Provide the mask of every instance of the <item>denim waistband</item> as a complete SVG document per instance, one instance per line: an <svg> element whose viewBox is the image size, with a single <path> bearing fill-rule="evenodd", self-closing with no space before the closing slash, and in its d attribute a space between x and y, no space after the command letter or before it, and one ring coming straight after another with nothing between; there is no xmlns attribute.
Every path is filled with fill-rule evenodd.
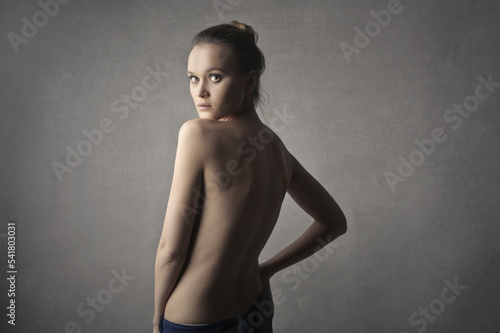
<svg viewBox="0 0 500 333"><path fill-rule="evenodd" d="M262 304L265 301L264 288L251 305L247 312L239 316L219 321L211 324L191 325L180 324L171 322L164 318L163 317L160 323L160 333L197 333L219 333L224 332L237 325L237 333L255 333L257 327L261 325L263 321L272 320L274 309L272 302L266 301L270 304Z"/></svg>
<svg viewBox="0 0 500 333"><path fill-rule="evenodd" d="M164 318L163 317L160 327L160 333L174 333L191 332L216 333L220 333L225 331L237 324L238 322L237 318L230 318L225 320L219 321L215 323L203 325L189 325L179 324L171 322Z"/></svg>

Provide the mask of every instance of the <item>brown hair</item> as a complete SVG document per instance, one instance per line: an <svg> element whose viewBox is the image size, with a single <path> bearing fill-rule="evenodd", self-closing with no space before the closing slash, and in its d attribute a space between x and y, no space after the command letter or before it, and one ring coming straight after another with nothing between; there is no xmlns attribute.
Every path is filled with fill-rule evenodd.
<svg viewBox="0 0 500 333"><path fill-rule="evenodd" d="M193 39L192 45L193 47L199 44L215 44L224 45L230 48L237 62L242 73L249 72L254 69L256 73L256 87L253 92L253 98L254 104L259 104L262 102L260 78L265 68L265 59L263 54L256 44L258 40L258 34L253 30L251 26L233 20L229 23L222 24L208 28L198 33Z"/></svg>

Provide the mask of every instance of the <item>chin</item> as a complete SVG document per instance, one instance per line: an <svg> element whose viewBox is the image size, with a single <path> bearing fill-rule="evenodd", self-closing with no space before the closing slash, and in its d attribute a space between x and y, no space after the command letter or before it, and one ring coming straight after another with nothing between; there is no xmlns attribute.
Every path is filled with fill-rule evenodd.
<svg viewBox="0 0 500 333"><path fill-rule="evenodd" d="M198 114L200 119L214 119L211 115L205 112L199 112Z"/></svg>

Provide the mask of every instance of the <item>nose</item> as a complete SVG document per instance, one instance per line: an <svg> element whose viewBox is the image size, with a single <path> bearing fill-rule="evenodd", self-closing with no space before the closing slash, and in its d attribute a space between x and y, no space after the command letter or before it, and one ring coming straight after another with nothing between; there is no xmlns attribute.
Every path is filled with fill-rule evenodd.
<svg viewBox="0 0 500 333"><path fill-rule="evenodd" d="M200 82L198 86L197 96L203 98L205 98L209 96L209 93L206 87L205 83Z"/></svg>

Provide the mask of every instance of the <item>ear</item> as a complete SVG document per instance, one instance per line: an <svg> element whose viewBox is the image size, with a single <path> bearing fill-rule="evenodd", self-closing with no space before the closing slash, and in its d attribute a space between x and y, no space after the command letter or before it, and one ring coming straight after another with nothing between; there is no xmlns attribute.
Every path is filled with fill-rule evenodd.
<svg viewBox="0 0 500 333"><path fill-rule="evenodd" d="M251 93L255 89L257 84L256 76L256 72L255 70L251 70L248 75L246 88L245 91L247 93Z"/></svg>

